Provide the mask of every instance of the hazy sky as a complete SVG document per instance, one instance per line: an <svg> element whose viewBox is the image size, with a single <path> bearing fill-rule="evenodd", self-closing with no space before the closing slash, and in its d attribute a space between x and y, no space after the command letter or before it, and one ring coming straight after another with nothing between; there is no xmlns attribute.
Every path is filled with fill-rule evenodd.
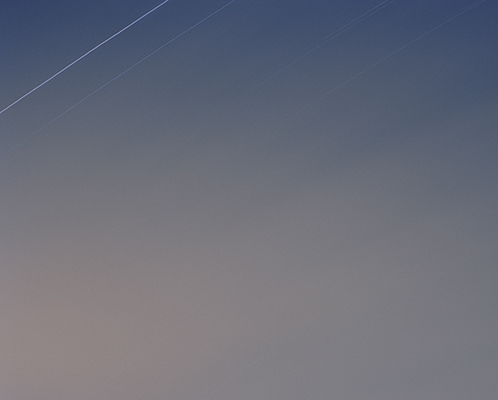
<svg viewBox="0 0 498 400"><path fill-rule="evenodd" d="M498 2L490 0L237 0L220 10L229 0L171 0L0 114L0 400L306 400L440 400L497 399L498 391ZM0 1L0 110L5 108L81 56L162 2L158 0Z"/></svg>

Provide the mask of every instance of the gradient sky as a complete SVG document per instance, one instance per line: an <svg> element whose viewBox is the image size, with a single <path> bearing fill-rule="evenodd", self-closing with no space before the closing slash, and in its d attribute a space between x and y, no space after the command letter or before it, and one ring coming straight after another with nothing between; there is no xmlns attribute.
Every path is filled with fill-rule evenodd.
<svg viewBox="0 0 498 400"><path fill-rule="evenodd" d="M114 78L230 1L226 0L172 0L0 115L0 400L262 400L423 400L496 400L498 388L498 2L470 0L237 0L110 83ZM159 4L160 0L17 1L0 1L0 110L4 108L98 44ZM69 109L108 82L101 90Z"/></svg>

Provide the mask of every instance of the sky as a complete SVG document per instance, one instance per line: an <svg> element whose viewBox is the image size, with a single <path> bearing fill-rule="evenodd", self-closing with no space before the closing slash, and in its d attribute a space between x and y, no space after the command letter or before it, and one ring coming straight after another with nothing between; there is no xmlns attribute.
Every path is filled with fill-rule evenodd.
<svg viewBox="0 0 498 400"><path fill-rule="evenodd" d="M0 396L0 400L257 400L378 400L441 400L496 399L498 392L498 245L498 25L498 2L471 0L170 0L143 18L161 0L0 1ZM71 67L61 70L94 48Z"/></svg>

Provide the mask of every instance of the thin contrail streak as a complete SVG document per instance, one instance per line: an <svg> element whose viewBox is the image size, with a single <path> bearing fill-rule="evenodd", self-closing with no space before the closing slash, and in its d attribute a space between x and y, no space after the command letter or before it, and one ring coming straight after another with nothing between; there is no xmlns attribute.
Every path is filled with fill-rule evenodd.
<svg viewBox="0 0 498 400"><path fill-rule="evenodd" d="M131 70L146 60L165 47L193 29L207 20L227 7L231 4L237 0L231 0L231 1L215 11L206 17L161 46L149 54L115 77L110 80L106 83L95 90L72 106L49 122L7 151L7 154L11 152L44 129L86 100Z"/></svg>
<svg viewBox="0 0 498 400"><path fill-rule="evenodd" d="M307 56L320 48L329 42L347 31L363 20L369 17L382 9L397 0L385 0L375 6L352 20L330 34L325 37L325 41L316 46L284 67L274 73L252 88L251 91L259 87L274 77L301 60Z"/></svg>
<svg viewBox="0 0 498 400"><path fill-rule="evenodd" d="M134 25L162 6L171 0L166 0L161 3L137 19L93 48L72 62L52 76L28 92L22 96L5 108L0 111L0 115L22 100L26 97L34 92L49 82L72 66L96 50L114 38Z"/></svg>
<svg viewBox="0 0 498 400"><path fill-rule="evenodd" d="M317 102L323 98L329 95L357 78L384 61L411 45L438 29L465 13L471 9L482 3L487 0L481 0L469 6L460 12L433 28L416 38L394 51L382 58L363 70L353 76L344 82L330 90L315 100L309 105L306 108Z"/></svg>
<svg viewBox="0 0 498 400"><path fill-rule="evenodd" d="M328 39L334 37L337 33L346 28L347 30L348 28L354 25L358 22L365 16L376 11L380 6L380 9L383 8L389 4L385 4L387 3L391 3L396 1L398 0L385 0L375 6L354 19L342 27L335 31L325 37L325 39Z"/></svg>

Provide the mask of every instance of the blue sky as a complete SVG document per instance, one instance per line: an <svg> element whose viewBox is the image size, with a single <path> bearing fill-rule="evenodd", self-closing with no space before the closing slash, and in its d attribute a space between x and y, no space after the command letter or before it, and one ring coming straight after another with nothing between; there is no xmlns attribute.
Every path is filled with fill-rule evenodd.
<svg viewBox="0 0 498 400"><path fill-rule="evenodd" d="M255 0L217 1L171 0L8 109L9 105L160 3L152 0L47 2L4 0L0 8L0 142L0 398L12 400L245 399L495 399L498 392L497 301L497 177L498 9L494 1L299 1Z"/></svg>

